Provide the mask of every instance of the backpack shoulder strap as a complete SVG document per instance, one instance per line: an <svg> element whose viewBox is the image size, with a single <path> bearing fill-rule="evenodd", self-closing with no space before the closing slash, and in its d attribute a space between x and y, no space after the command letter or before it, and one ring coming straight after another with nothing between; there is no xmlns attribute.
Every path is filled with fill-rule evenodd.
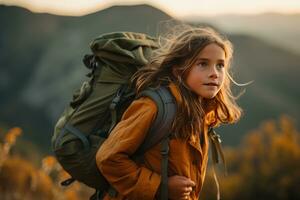
<svg viewBox="0 0 300 200"><path fill-rule="evenodd" d="M161 166L161 176L162 178L159 190L159 195L160 199L168 199L168 165L169 143L169 136L171 133L171 126L175 116L176 110L176 105L175 100L168 88L162 86L157 89L149 89L142 92L140 96L145 96L151 98L156 104L158 109L156 118L145 139L143 143L138 150L138 154L142 155L149 149L160 142L162 143L161 150L162 159Z"/></svg>
<svg viewBox="0 0 300 200"><path fill-rule="evenodd" d="M142 96L151 98L156 104L158 109L157 116L144 141L137 152L137 154L142 154L155 145L171 134L171 131L170 131L172 123L174 119L176 111L176 105L175 100L173 96L167 87L163 86L162 86L157 89L148 89L143 91L138 97Z"/></svg>
<svg viewBox="0 0 300 200"><path fill-rule="evenodd" d="M169 137L168 137L171 133L170 129L176 112L176 105L175 100L173 96L169 90L165 87L162 86L157 89L148 89L141 92L136 98L143 97L148 97L152 99L156 103L158 110L156 117L144 141L135 153L135 159L138 159L149 149L160 142L162 142L161 154L162 156L161 170L162 178L161 184L159 189L160 191L160 199L168 199L167 185L168 177L167 168L168 170L168 163L169 141ZM117 194L116 190L110 186L110 194L113 198Z"/></svg>

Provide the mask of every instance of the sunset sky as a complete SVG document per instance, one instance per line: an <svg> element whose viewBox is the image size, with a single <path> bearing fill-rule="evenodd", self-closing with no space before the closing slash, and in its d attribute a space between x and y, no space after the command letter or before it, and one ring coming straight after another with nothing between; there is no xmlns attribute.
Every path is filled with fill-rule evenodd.
<svg viewBox="0 0 300 200"><path fill-rule="evenodd" d="M112 5L121 4L125 5L147 3L159 8L169 13L174 16L181 17L192 15L211 15L226 14L230 13L235 14L253 14L267 12L292 13L300 13L300 0L252 0L248 1L236 0L0 0L0 4L11 5L16 5L25 7L35 12L45 12L63 15L82 15L106 8Z"/></svg>

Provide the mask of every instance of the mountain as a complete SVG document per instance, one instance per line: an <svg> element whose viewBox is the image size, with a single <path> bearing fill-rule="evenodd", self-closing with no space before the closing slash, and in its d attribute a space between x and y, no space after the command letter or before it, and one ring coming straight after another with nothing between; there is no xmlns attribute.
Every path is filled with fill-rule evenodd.
<svg viewBox="0 0 300 200"><path fill-rule="evenodd" d="M89 42L94 38L103 33L115 31L134 31L147 33L155 37L162 21L174 19L167 14L149 5L138 5L134 6L114 6L95 13L80 17L66 17L47 14L40 14L32 13L27 10L16 7L0 6L0 25L1 29L0 36L0 90L1 94L0 105L0 121L10 126L19 125L25 130L24 136L38 144L47 152L50 148L50 140L54 124L66 104L71 98L73 91L78 88L88 71L84 67L81 60L84 54L89 53ZM240 83L255 80L252 84L246 87L246 93L237 101L245 111L244 117L237 125L219 128L227 144L233 145L238 143L244 133L256 126L264 119L278 117L281 113L286 113L294 117L299 125L299 92L297 88L297 76L300 71L299 65L300 59L298 55L256 37L243 34L229 34L229 38L233 42L235 49L233 65L233 78ZM237 94L240 90L240 87L233 87Z"/></svg>
<svg viewBox="0 0 300 200"><path fill-rule="evenodd" d="M231 139L226 140L231 144L235 144L239 142L245 130L251 130L255 127L259 127L261 122L267 119L271 119L278 118L280 114L287 114L293 117L298 128L300 124L300 113L299 115L300 106L299 102L300 96L298 85L298 76L300 72L299 64L300 58L298 55L262 40L248 35L230 35L229 39L231 40L234 45L233 76L236 82L240 83L244 83L249 81L253 81L253 83L245 87L245 93L239 98L238 102L244 110L244 115L240 121L235 125L226 127L220 130L230 134L227 136ZM234 87L234 91L241 91L241 87Z"/></svg>
<svg viewBox="0 0 300 200"><path fill-rule="evenodd" d="M90 53L89 44L92 39L103 33L117 31L132 31L148 33L154 36L158 27L159 22L171 19L169 15L157 9L147 5L138 5L136 6L113 6L102 11L81 17L65 17L46 14L40 14L32 13L22 8L5 6L0 6L0 25L1 29L0 48L0 93L1 91L0 107L1 111L0 116L1 121L11 126L18 125L23 127L27 132L28 139L37 141L44 147L49 148L49 143L54 122L62 111L65 104L70 99L73 92L79 85L84 76L87 72L82 63L83 54Z"/></svg>
<svg viewBox="0 0 300 200"><path fill-rule="evenodd" d="M251 35L262 39L293 52L300 54L300 45L296 42L300 40L300 14L289 14L267 13L256 15L232 15L232 14L213 16L214 17L192 16L187 17L184 19L191 22L204 23L208 23L218 27L227 32L230 33Z"/></svg>

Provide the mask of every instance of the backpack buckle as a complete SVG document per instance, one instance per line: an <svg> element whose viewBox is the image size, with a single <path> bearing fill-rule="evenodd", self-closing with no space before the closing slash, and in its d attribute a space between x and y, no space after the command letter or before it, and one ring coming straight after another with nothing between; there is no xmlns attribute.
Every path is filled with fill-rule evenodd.
<svg viewBox="0 0 300 200"><path fill-rule="evenodd" d="M209 131L211 135L211 136L213 139L219 141L217 142L221 144L222 143L221 136L215 132L213 128L212 127Z"/></svg>
<svg viewBox="0 0 300 200"><path fill-rule="evenodd" d="M161 150L161 155L163 156L167 156L169 152L169 148L165 150Z"/></svg>
<svg viewBox="0 0 300 200"><path fill-rule="evenodd" d="M118 90L116 95L113 99L111 103L109 108L111 109L109 110L114 110L116 106L117 106L120 101L121 97L126 90L126 89L125 85L122 85Z"/></svg>
<svg viewBox="0 0 300 200"><path fill-rule="evenodd" d="M169 138L167 137L163 139L161 143L162 147L161 148L161 152L160 150L162 157L167 157L169 153Z"/></svg>
<svg viewBox="0 0 300 200"><path fill-rule="evenodd" d="M120 96L118 93L117 96L114 98L113 99L111 103L109 108L111 109L109 110L115 110L116 107L120 100Z"/></svg>

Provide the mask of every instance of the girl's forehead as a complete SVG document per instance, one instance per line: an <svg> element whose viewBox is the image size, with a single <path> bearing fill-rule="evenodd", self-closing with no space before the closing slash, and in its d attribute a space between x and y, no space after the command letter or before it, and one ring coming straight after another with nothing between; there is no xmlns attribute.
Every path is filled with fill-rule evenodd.
<svg viewBox="0 0 300 200"><path fill-rule="evenodd" d="M197 59L204 58L209 58L213 59L214 58L221 59L225 60L226 57L224 49L217 44L216 43L212 43L207 45L199 52L198 56L197 54Z"/></svg>

